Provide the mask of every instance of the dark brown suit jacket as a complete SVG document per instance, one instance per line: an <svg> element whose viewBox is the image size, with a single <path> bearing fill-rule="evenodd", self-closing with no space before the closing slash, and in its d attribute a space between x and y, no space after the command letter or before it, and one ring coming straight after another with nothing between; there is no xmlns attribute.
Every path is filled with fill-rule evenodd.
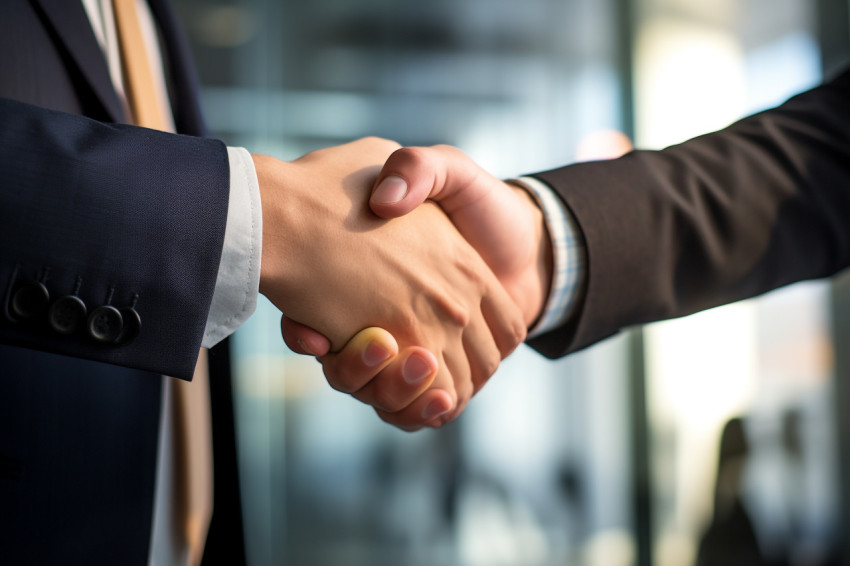
<svg viewBox="0 0 850 566"><path fill-rule="evenodd" d="M724 129L660 151L635 151L617 160L574 165L534 175L555 188L577 220L587 244L587 280L579 310L570 323L530 342L547 357L561 356L597 342L629 326L686 315L707 308L751 297L793 282L830 276L850 265L850 72L846 71L832 81L797 96L778 107L744 119Z"/></svg>

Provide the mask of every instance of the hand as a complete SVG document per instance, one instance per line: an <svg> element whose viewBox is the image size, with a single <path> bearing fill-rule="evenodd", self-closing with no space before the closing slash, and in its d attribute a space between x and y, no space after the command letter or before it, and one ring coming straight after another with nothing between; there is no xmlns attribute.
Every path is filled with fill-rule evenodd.
<svg viewBox="0 0 850 566"><path fill-rule="evenodd" d="M428 199L437 201L461 233L479 253L523 312L525 322L528 327L539 317L548 295L553 266L551 245L541 210L526 190L498 179L484 170L457 148L444 146L401 148L391 155L379 174L370 202L371 209L381 218L393 218L407 214Z"/></svg>
<svg viewBox="0 0 850 566"><path fill-rule="evenodd" d="M405 217L390 222L375 217L367 207L366 196L386 158L398 145L373 138L315 152L289 163L254 155L263 207L263 241L260 290L289 317L308 325L328 337L331 347L338 349L356 332L371 325L387 329L405 348L419 346L418 355L434 354L438 372L423 375L425 367L402 394L380 387L382 379L373 379L364 385L346 378L330 379L331 384L376 407L381 418L401 427L437 426L452 419L526 334L521 314L489 269L436 205L424 205ZM420 396L430 385L440 391L436 396Z"/></svg>
<svg viewBox="0 0 850 566"><path fill-rule="evenodd" d="M461 232L485 259L517 304L521 304L526 325L530 326L541 312L552 276L552 252L541 211L525 190L500 181L483 170L459 150L445 145L429 148L404 148L394 152L381 171L370 202L373 211L384 217L400 216L416 208L427 198L438 201ZM329 358L325 356L329 348L327 340L309 328L284 318L282 325L284 338L293 350L300 353L318 355L330 383L344 376L347 381L364 384L379 380L381 388L404 388L403 367L416 355L404 351L399 358L373 365L363 363L365 351L362 337L352 340L339 354ZM443 393L434 387L425 392L419 401L425 403L438 400ZM392 337L382 334L385 351L392 348Z"/></svg>
<svg viewBox="0 0 850 566"><path fill-rule="evenodd" d="M420 397L422 388L411 386L415 375L426 375L431 376L421 386L430 385L439 367L434 355L423 347L413 346L400 350L394 337L384 329L372 327L359 331L339 353L330 353L330 345L326 338L313 330L284 316L282 320L282 334L288 346L296 353L316 356L322 365L330 383L335 389L351 391L353 396L370 405L374 405L369 398L377 394L395 399L394 405L405 406ZM451 407L451 399L447 392L437 389L428 389L422 406L432 404L432 410L439 412ZM393 422L392 416L378 410L386 422ZM404 430L417 430L420 426L403 426ZM430 419L421 419L423 424Z"/></svg>

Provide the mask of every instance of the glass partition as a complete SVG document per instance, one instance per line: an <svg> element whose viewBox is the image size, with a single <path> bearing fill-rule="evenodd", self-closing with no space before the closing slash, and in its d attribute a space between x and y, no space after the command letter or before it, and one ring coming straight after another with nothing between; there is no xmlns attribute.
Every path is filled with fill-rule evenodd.
<svg viewBox="0 0 850 566"><path fill-rule="evenodd" d="M248 558L251 565L675 566L723 564L820 565L834 563L839 520L832 339L828 287L809 283L681 320L652 325L641 334L617 338L560 361L550 362L524 347L507 361L458 421L440 430L406 434L385 425L366 407L327 386L316 361L288 353L279 335L279 314L266 302L234 338L236 404ZM284 159L367 135L383 136L407 145L447 143L459 146L496 175L507 177L612 154L611 132L633 133L638 147L661 147L723 126L741 116L775 104L820 80L821 56L817 29L818 7L846 5L846 0L435 0L428 2L317 0L176 1L189 31L204 85L203 97L212 130L227 142Z"/></svg>
<svg viewBox="0 0 850 566"><path fill-rule="evenodd" d="M334 565L576 565L625 566L633 561L625 346L616 340L568 360L549 362L524 347L505 364L457 422L438 431L405 434L386 426L366 407L328 387L316 362L288 353L279 337L278 314L266 303L235 337L237 412L246 533L251 564ZM459 146L496 175L513 176L607 153L606 132L624 129L617 12L611 0L526 0L519 2L484 0L437 0L426 2L314 0L307 2L262 0L219 3L184 0L177 3L191 34L204 84L204 104L214 132L230 143L289 160L317 148L368 135L386 136L407 145L447 143Z"/></svg>
<svg viewBox="0 0 850 566"><path fill-rule="evenodd" d="M652 562L660 566L691 564L828 564L835 560L838 521L836 449L833 411L832 344L829 328L829 296L827 283L805 283L773 293L767 297L719 308L679 320L650 326L646 331L646 359L653 501ZM821 57L816 36L817 4L806 0L713 2L701 3L678 0L639 0L634 56L637 145L649 148L669 145L722 127L740 117L774 105L820 81Z"/></svg>

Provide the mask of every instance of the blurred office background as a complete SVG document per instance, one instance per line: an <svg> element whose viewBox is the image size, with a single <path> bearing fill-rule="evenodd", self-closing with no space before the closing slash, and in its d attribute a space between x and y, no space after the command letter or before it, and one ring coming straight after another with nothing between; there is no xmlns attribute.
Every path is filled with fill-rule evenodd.
<svg viewBox="0 0 850 566"><path fill-rule="evenodd" d="M237 412L246 534L250 564L308 566L550 566L824 565L850 563L850 503L842 503L850 487L850 436L847 352L850 308L846 286L822 282L799 285L762 298L630 332L564 360L549 363L525 347L507 361L458 421L440 430L406 434L384 425L368 408L328 387L316 362L288 353L280 338L276 311L266 303L235 338ZM179 0L177 4L193 41L211 128L226 141L285 159L366 135L381 135L408 145L456 144L497 175L510 176L617 153L617 131L644 148L658 148L710 131L813 85L850 57L847 0L258 0Z"/></svg>

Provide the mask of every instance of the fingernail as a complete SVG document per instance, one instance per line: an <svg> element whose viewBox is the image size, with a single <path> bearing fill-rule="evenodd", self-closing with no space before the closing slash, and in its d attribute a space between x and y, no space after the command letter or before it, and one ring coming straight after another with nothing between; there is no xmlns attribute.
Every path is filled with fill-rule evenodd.
<svg viewBox="0 0 850 566"><path fill-rule="evenodd" d="M305 353L312 356L316 356L316 353L310 349L307 344L303 339L299 338L296 341L303 351Z"/></svg>
<svg viewBox="0 0 850 566"><path fill-rule="evenodd" d="M400 177L396 176L388 176L382 180L373 193L371 199L372 202L378 204L393 204L402 200L407 193L408 189L406 181Z"/></svg>
<svg viewBox="0 0 850 566"><path fill-rule="evenodd" d="M432 372L432 368L426 359L416 354L411 354L405 362L402 369L402 374L406 382L412 385L420 382L429 376Z"/></svg>
<svg viewBox="0 0 850 566"><path fill-rule="evenodd" d="M446 408L443 402L439 400L434 400L427 404L424 408L422 412L422 416L423 420L427 421L442 415L449 412L450 408Z"/></svg>
<svg viewBox="0 0 850 566"><path fill-rule="evenodd" d="M391 352L378 342L374 341L370 341L362 353L362 360L367 367L374 367L385 361L391 356Z"/></svg>

